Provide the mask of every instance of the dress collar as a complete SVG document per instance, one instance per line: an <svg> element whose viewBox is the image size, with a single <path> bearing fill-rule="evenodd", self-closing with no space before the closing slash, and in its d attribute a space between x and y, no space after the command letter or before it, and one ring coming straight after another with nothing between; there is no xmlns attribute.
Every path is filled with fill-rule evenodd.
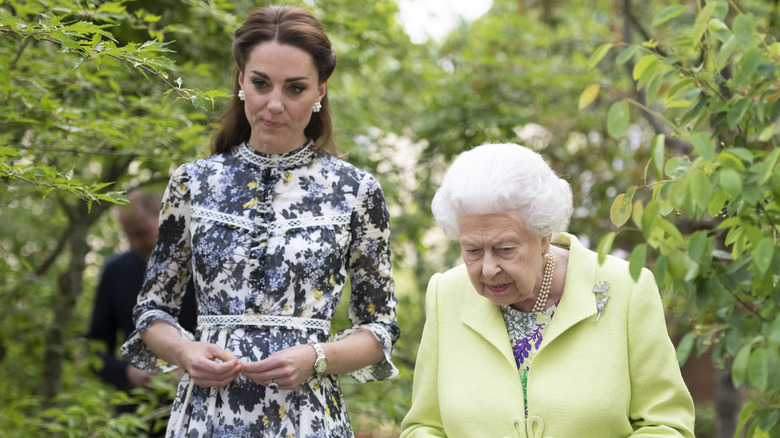
<svg viewBox="0 0 780 438"><path fill-rule="evenodd" d="M295 150L282 154L269 154L258 152L252 148L245 142L233 149L233 153L237 158L245 160L257 165L265 167L287 168L298 167L308 162L314 154L311 148L313 143L310 139L305 144Z"/></svg>

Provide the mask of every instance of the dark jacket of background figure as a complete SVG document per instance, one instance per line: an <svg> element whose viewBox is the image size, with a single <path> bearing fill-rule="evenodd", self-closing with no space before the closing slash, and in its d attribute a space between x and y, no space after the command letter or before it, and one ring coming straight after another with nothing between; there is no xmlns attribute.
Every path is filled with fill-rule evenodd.
<svg viewBox="0 0 780 438"><path fill-rule="evenodd" d="M88 335L90 339L98 340L106 343L107 351L102 354L104 365L98 373L103 380L123 390L132 389L126 375L127 363L115 355L119 331L123 333L123 339L128 337L135 329L132 317L132 312L144 279L146 265L146 261L133 250L112 257L106 264L98 288ZM183 300L179 320L184 328L191 332L195 331L197 316L193 282L189 281Z"/></svg>

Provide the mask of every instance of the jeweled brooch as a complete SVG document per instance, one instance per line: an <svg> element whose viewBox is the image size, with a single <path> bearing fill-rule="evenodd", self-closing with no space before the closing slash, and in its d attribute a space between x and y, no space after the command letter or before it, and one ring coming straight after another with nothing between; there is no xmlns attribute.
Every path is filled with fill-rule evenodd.
<svg viewBox="0 0 780 438"><path fill-rule="evenodd" d="M596 299L596 306L598 313L596 320L596 323L602 315L607 301L610 297L608 290L610 286L609 281L600 281L593 287L593 291L595 295Z"/></svg>

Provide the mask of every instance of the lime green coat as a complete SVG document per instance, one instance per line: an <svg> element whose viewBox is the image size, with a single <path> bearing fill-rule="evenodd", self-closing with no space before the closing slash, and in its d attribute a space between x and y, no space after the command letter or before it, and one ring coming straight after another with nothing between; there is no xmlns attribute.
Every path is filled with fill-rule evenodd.
<svg viewBox="0 0 780 438"><path fill-rule="evenodd" d="M583 246L571 235L565 234L556 239L559 244L571 246L563 297L552 320L545 330L543 340L528 377L528 420L525 416L522 388L500 307L475 292L463 265L432 277L427 292L427 318L415 368L412 406L403 422L401 437L505 437L538 438L693 437L694 411L692 400L681 376L674 349L667 332L661 300L652 274L644 269L636 283L631 279L626 261L610 257L600 266L596 254ZM603 280L608 280L610 297L598 322L593 286Z"/></svg>

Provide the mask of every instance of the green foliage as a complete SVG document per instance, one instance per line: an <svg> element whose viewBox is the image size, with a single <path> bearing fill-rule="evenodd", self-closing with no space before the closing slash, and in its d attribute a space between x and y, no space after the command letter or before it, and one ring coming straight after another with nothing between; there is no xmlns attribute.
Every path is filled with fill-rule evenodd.
<svg viewBox="0 0 780 438"><path fill-rule="evenodd" d="M679 300L695 329L683 336L677 352L682 365L691 354L700 354L712 347L714 362L721 367L730 363L734 385L750 387L752 401L742 411L737 436L767 436L780 430L780 380L778 376L780 315L780 247L778 241L780 214L778 119L780 104L780 45L768 31L766 21L721 0L712 0L696 11L688 5L670 6L654 15L653 25L665 38L630 46L615 59L619 63L634 62L632 77L640 98L624 97L609 110L608 129L613 136L622 136L628 127L628 102L641 110L631 116L649 115L663 121L663 127L652 142L648 169L654 170L640 183L614 199L611 218L620 233L638 235L647 246L639 246L654 262L654 272L660 288ZM633 273L645 265L645 255L633 253L630 260ZM600 256L610 250L611 236L605 237L600 246ZM603 49L593 54L592 67L609 54ZM649 192L643 199L631 204L635 192ZM592 89L585 88L586 98L593 101Z"/></svg>

